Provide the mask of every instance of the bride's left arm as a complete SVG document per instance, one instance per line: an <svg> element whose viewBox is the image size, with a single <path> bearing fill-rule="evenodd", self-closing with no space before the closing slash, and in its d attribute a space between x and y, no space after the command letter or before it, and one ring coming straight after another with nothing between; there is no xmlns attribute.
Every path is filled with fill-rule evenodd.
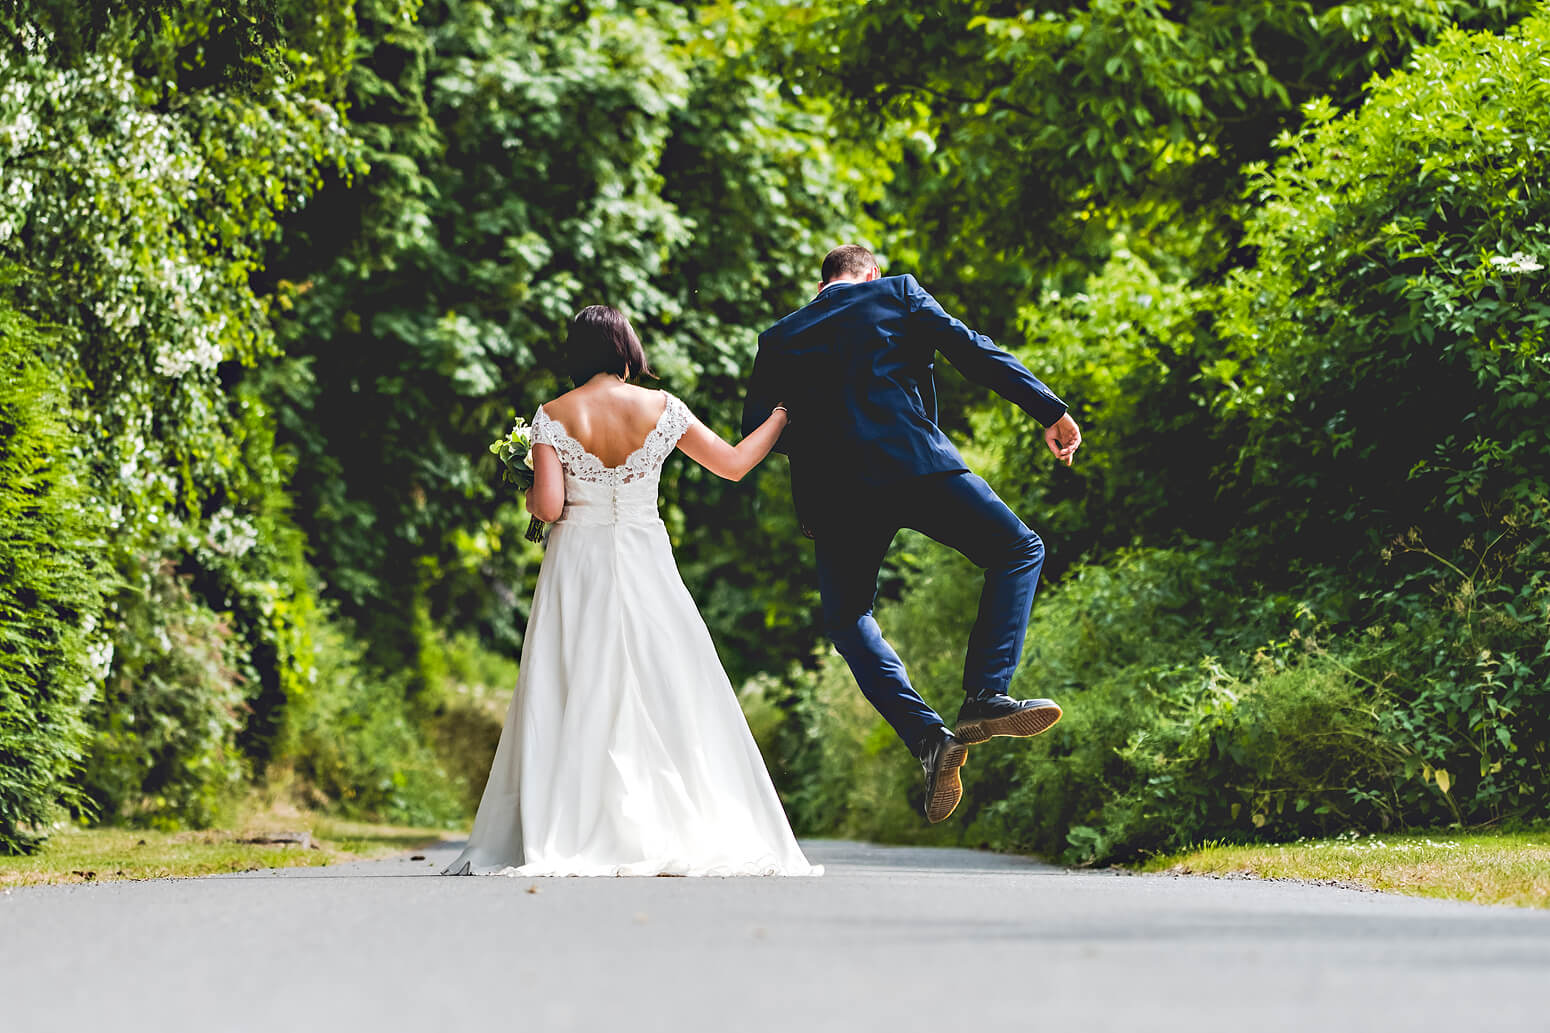
<svg viewBox="0 0 1550 1033"><path fill-rule="evenodd" d="M765 458L774 446L788 422L786 410L782 407L774 410L764 422L734 446L728 443L691 414L688 428L678 442L678 448L693 460L720 477L733 481L739 481Z"/></svg>
<svg viewBox="0 0 1550 1033"><path fill-rule="evenodd" d="M534 485L526 494L527 509L530 515L546 523L552 523L558 520L563 512L565 499L563 467L553 446L545 443L537 443L532 446L532 452L535 480Z"/></svg>

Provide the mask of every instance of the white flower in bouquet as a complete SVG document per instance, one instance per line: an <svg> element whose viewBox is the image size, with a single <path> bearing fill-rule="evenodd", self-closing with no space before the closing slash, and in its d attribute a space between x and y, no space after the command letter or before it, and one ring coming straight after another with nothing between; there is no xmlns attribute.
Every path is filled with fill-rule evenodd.
<svg viewBox="0 0 1550 1033"><path fill-rule="evenodd" d="M534 480L531 433L533 429L518 415L511 430L506 437L498 439L489 446L490 453L496 455L502 464L504 480L509 483L515 483L524 491L532 487Z"/></svg>

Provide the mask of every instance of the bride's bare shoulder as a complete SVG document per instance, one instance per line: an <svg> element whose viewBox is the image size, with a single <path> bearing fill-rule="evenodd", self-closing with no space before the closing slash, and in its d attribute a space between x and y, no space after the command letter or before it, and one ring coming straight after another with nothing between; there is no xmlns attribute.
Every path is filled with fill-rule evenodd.
<svg viewBox="0 0 1550 1033"><path fill-rule="evenodd" d="M654 421L662 412L667 402L667 394L664 390L651 389L632 384L617 386L610 400L612 411L630 414L627 419L636 419L643 417Z"/></svg>
<svg viewBox="0 0 1550 1033"><path fill-rule="evenodd" d="M637 387L634 389L638 392L636 396L642 406L653 414L660 413L667 403L669 396L666 390Z"/></svg>
<svg viewBox="0 0 1550 1033"><path fill-rule="evenodd" d="M580 388L574 388L546 402L540 406L547 415L563 423L566 415L573 415L580 410Z"/></svg>
<svg viewBox="0 0 1550 1033"><path fill-rule="evenodd" d="M616 385L605 391L584 385L560 395L540 406L546 415L568 427L574 424L591 424L595 419L610 420L622 420L627 424L633 424L643 419L649 423L654 421L659 417L667 403L666 391L645 388L634 385Z"/></svg>

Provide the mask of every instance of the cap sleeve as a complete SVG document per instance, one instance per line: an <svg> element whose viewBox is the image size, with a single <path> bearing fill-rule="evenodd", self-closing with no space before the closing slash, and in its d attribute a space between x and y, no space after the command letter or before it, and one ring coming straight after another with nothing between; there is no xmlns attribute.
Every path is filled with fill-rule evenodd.
<svg viewBox="0 0 1550 1033"><path fill-rule="evenodd" d="M661 421L661 429L666 443L669 448L675 447L682 436L686 433L694 418L686 404L672 394L664 392L667 396L667 401Z"/></svg>
<svg viewBox="0 0 1550 1033"><path fill-rule="evenodd" d="M543 444L557 447L557 437L555 423L541 406L535 411L531 425L531 441L532 445Z"/></svg>

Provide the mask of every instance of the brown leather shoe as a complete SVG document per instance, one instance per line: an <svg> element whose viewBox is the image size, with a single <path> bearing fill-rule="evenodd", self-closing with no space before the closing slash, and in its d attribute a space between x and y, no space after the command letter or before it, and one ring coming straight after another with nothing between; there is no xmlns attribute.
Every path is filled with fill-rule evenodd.
<svg viewBox="0 0 1550 1033"><path fill-rule="evenodd" d="M996 736L1028 737L1042 733L1059 721L1062 715L1062 709L1050 699L1016 700L1005 694L997 694L992 696L966 700L959 712L953 735L966 746L982 743Z"/></svg>
<svg viewBox="0 0 1550 1033"><path fill-rule="evenodd" d="M959 770L966 760L967 746L944 728L942 737L919 758L924 770L926 782L925 816L927 821L934 824L950 816L963 796Z"/></svg>

